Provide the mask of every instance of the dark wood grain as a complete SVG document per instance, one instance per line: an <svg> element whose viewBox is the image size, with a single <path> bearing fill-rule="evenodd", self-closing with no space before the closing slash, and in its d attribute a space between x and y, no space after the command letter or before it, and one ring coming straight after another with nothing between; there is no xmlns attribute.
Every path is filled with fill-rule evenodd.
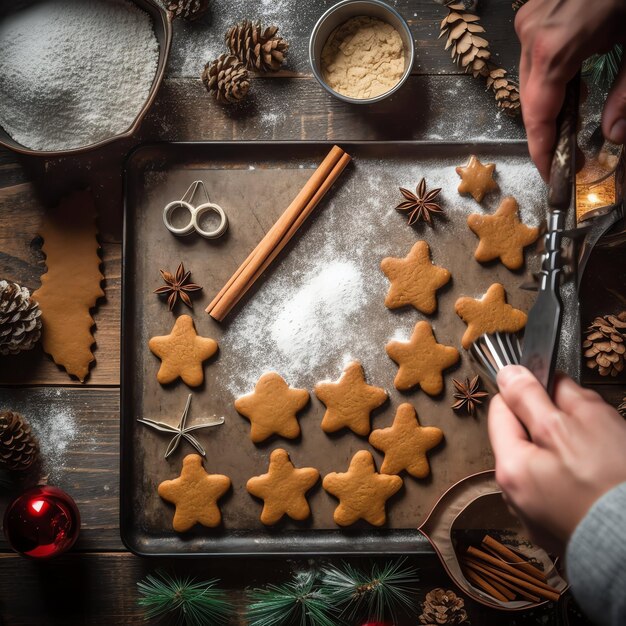
<svg viewBox="0 0 626 626"><path fill-rule="evenodd" d="M138 559L126 553L92 554L71 554L50 562L38 563L23 560L12 554L0 555L0 569L3 581L0 608L5 626L108 626L112 624L128 625L145 623L137 602L136 582L158 569L183 576L191 576L201 580L218 578L238 611L238 615L231 621L231 626L245 626L246 589L287 580L292 572L310 568L311 563L302 560L254 559L188 560L183 562L170 559ZM414 613L401 615L396 626L414 626L424 597L429 590L440 585L448 589L452 586L435 556L409 560L418 569L419 583L415 586L414 599L417 608ZM501 626L518 623L556 626L556 618L550 605L523 614L523 622L516 621L515 614L502 614L467 600L466 607L472 624L483 626ZM350 559L353 565L364 565L363 559Z"/></svg>
<svg viewBox="0 0 626 626"><path fill-rule="evenodd" d="M0 388L0 410L8 408L22 413L30 422L35 433L42 442L43 469L40 481L56 485L67 491L76 501L82 516L81 534L76 545L76 550L119 550L123 548L119 533L119 389L65 387L33 387L29 388ZM3 534L0 539L0 550L9 549ZM4 494L3 506L10 494Z"/></svg>

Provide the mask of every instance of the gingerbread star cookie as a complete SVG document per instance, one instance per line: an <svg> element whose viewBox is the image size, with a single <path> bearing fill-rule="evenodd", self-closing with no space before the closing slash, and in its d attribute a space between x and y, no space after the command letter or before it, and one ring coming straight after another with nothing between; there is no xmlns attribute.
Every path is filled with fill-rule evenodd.
<svg viewBox="0 0 626 626"><path fill-rule="evenodd" d="M153 337L149 341L149 349L162 361L157 376L158 382L162 384L170 383L180 377L188 386L193 387L201 385L204 379L202 363L214 355L218 349L218 345L215 340L197 335L192 318L188 315L182 315L177 318L170 335Z"/></svg>
<svg viewBox="0 0 626 626"><path fill-rule="evenodd" d="M421 321L416 324L409 342L393 341L387 344L385 348L389 357L399 365L399 369L394 381L395 388L404 391L419 385L423 391L430 395L438 395L443 389L443 377L442 372L456 363L459 359L459 353L456 348L437 343L431 326L428 322Z"/></svg>
<svg viewBox="0 0 626 626"><path fill-rule="evenodd" d="M416 478L424 478L430 473L430 469L427 457L427 452L439 444L443 438L443 432L437 427L421 427L414 407L408 403L403 403L398 408L392 426L387 428L374 430L370 435L369 442L372 446L385 454L380 473L397 474L404 470Z"/></svg>
<svg viewBox="0 0 626 626"><path fill-rule="evenodd" d="M184 457L181 473L178 478L160 483L158 487L158 493L161 498L175 505L175 514L173 520L173 528L178 532L185 532L198 523L208 527L217 527L221 522L221 512L216 502L230 489L231 481L227 476L218 474L207 474L202 465L202 456L195 454L191 454Z"/></svg>
<svg viewBox="0 0 626 626"><path fill-rule="evenodd" d="M504 287L498 283L494 283L489 288L484 296L480 300L469 297L460 297L455 304L455 311L468 326L462 338L462 347L468 350L473 342L483 334L490 334L498 332L513 333L520 331L527 324L527 314L506 303L506 293Z"/></svg>
<svg viewBox="0 0 626 626"><path fill-rule="evenodd" d="M318 383L314 389L316 395L324 404L327 408L321 424L322 429L328 433L334 432L346 427L359 435L364 436L368 435L371 429L370 418L371 411L383 405L389 394L382 388L366 384L363 368L359 362L351 362L346 367L343 374L337 382L326 382Z"/></svg>
<svg viewBox="0 0 626 626"><path fill-rule="evenodd" d="M516 200L510 196L503 199L496 212L492 215L471 214L467 220L470 229L481 239L475 253L476 260L480 262L487 262L499 258L506 267L512 270L518 269L523 265L524 259L523 251L525 247L535 242L539 234L539 229L535 227L529 227L520 222L518 215L519 206Z"/></svg>
<svg viewBox="0 0 626 626"><path fill-rule="evenodd" d="M290 439L294 439L300 435L300 428L296 415L309 402L309 393L303 389L291 388L279 374L273 372L263 374L256 384L254 392L248 395L238 398L235 402L235 410L251 421L250 439L256 443L261 442L274 434Z"/></svg>
<svg viewBox="0 0 626 626"><path fill-rule="evenodd" d="M496 166L492 163L482 164L476 156L472 154L466 166L456 168L456 172L462 179L457 191L461 194L471 194L476 201L480 203L488 192L498 190L498 185L493 178Z"/></svg>
<svg viewBox="0 0 626 626"><path fill-rule="evenodd" d="M397 475L377 474L372 454L368 451L362 449L353 456L348 471L344 473L329 473L323 480L323 488L339 500L339 504L335 509L333 517L335 522L341 526L349 526L361 518L375 526L382 526L386 520L385 504L390 497L400 490L403 485L403 480Z"/></svg>
<svg viewBox="0 0 626 626"><path fill-rule="evenodd" d="M318 470L310 467L302 468L295 468L289 457L288 453L283 449L276 449L271 453L268 473L250 478L246 485L248 492L264 501L264 505L260 517L261 522L266 525L276 524L285 514L295 520L303 520L309 517L311 512L305 493L316 484L320 476Z"/></svg>
<svg viewBox="0 0 626 626"><path fill-rule="evenodd" d="M391 309L411 305L421 312L427 314L435 313L437 306L436 291L449 282L451 275L449 271L432 263L430 256L430 249L426 241L418 241L413 246L406 258L398 258L388 257L382 260L381 265L382 270L391 282L389 290L385 300L385 305Z"/></svg>

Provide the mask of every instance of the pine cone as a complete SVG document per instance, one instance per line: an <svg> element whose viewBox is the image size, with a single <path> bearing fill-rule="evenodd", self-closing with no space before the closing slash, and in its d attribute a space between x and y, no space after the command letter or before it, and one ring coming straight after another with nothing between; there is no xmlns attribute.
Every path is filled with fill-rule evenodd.
<svg viewBox="0 0 626 626"><path fill-rule="evenodd" d="M428 593L425 598L422 609L422 613L419 617L419 623L426 626L458 625L468 621L468 615L464 608L464 600L456 595L453 591L440 588L435 588Z"/></svg>
<svg viewBox="0 0 626 626"><path fill-rule="evenodd" d="M498 107L510 115L516 115L520 113L519 87L516 83L507 78L507 71L495 65L491 60L491 55L488 41L477 33L485 33L485 29L479 23L479 16L465 11L465 5L461 2L452 2L447 4L448 14L441 23L439 38L446 36L445 50L451 49L451 55L454 62L474 77L482 76L487 79L487 87L494 92Z"/></svg>
<svg viewBox="0 0 626 626"><path fill-rule="evenodd" d="M265 72L271 70L275 71L279 69L284 61L289 45L287 41L277 35L278 27L270 26L263 31L260 22L244 21L230 28L225 35L225 39L231 53L237 57L249 70Z"/></svg>
<svg viewBox="0 0 626 626"><path fill-rule="evenodd" d="M600 376L616 376L623 371L626 351L626 310L617 316L611 315L596 317L586 331L586 337L582 345L587 367L594 369L598 368Z"/></svg>
<svg viewBox="0 0 626 626"><path fill-rule="evenodd" d="M38 458L39 454L39 445L31 430L30 426L24 417L17 413L10 411L1 411L0 416L0 468L17 471L24 471L31 467Z"/></svg>
<svg viewBox="0 0 626 626"><path fill-rule="evenodd" d="M0 284L0 355L15 354L32 349L41 336L42 323L40 318L41 312L37 304L30 296L30 292L20 285L2 280Z"/></svg>
<svg viewBox="0 0 626 626"><path fill-rule="evenodd" d="M507 72L504 68L498 67L494 67L490 71L486 81L487 87L494 91L497 106L510 116L518 115L521 104L518 84L508 79Z"/></svg>
<svg viewBox="0 0 626 626"><path fill-rule="evenodd" d="M625 395L620 405L618 405L617 409L620 414L624 417L626 417L626 395Z"/></svg>
<svg viewBox="0 0 626 626"><path fill-rule="evenodd" d="M167 8L172 18L182 17L187 20L192 21L202 16L209 8L210 4L209 0L170 0L167 5Z"/></svg>
<svg viewBox="0 0 626 626"><path fill-rule="evenodd" d="M223 54L214 61L206 64L202 76L202 80L207 90L215 97L218 102L225 104L230 104L238 102L245 98L248 92L250 86L249 79L249 73L236 56Z"/></svg>

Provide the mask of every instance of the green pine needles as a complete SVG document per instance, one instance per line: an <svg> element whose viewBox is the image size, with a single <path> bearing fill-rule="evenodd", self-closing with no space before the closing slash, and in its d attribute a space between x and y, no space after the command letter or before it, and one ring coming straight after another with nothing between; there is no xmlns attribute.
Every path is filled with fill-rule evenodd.
<svg viewBox="0 0 626 626"><path fill-rule="evenodd" d="M158 572L154 575L147 575L143 581L137 583L140 595L138 603L144 610L146 620L160 617L177 626L221 626L227 624L234 611L224 591L216 588L217 580L198 582L191 578L181 578L170 575L164 572Z"/></svg>
<svg viewBox="0 0 626 626"><path fill-rule="evenodd" d="M395 623L398 610L410 610L414 608L415 590L413 586L417 581L417 572L406 564L406 559L401 559L395 562L388 562L382 565L375 563L365 572L345 563L339 567L329 567L323 570L321 579L324 587L331 595L334 602L341 611L342 616L352 621L358 618L382 621L389 618Z"/></svg>
<svg viewBox="0 0 626 626"><path fill-rule="evenodd" d="M345 562L339 566L325 566L320 573L310 572L295 574L293 581L280 585L270 585L265 588L251 591L247 615L249 626L329 626L352 625L356 619L368 619L378 621L391 619L395 621L398 611L414 609L415 585L417 581L416 570L406 565L406 558L398 561L372 565L366 569L359 569Z"/></svg>
<svg viewBox="0 0 626 626"><path fill-rule="evenodd" d="M608 90L611 86L620 69L623 52L623 45L617 44L607 53L594 55L586 60L583 64L583 74L590 77L591 82L603 88Z"/></svg>
<svg viewBox="0 0 626 626"><path fill-rule="evenodd" d="M279 585L269 585L263 589L254 589L249 594L250 602L248 606L247 615L249 626L338 626L337 609L333 606L328 593L317 585L317 575L313 572L300 572L295 575L293 581Z"/></svg>

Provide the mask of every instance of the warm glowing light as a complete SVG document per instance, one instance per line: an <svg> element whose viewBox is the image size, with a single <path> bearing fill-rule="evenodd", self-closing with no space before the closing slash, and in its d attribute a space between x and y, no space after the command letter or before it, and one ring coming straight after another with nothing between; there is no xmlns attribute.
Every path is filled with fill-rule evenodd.
<svg viewBox="0 0 626 626"><path fill-rule="evenodd" d="M45 500L41 499L36 499L32 501L31 500L30 506L33 511L38 514L42 514L44 510L44 507L46 504Z"/></svg>
<svg viewBox="0 0 626 626"><path fill-rule="evenodd" d="M589 193L587 196L588 201L592 203L596 203L599 202L600 198L599 197L596 193Z"/></svg>

